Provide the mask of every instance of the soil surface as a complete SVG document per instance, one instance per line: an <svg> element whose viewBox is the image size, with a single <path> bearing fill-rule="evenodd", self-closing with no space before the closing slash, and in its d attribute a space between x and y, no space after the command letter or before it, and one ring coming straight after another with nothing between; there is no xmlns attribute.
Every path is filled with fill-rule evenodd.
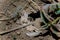
<svg viewBox="0 0 60 40"><path fill-rule="evenodd" d="M32 8L32 7L29 5L27 1L24 0L0 0L0 19L1 21L0 21L0 34L1 32L7 31L11 29L13 29L20 26L23 26L24 23L22 21L24 21L24 22L29 22L26 20L26 18L24 19L25 16L23 16L24 13L30 14L30 13L34 12L35 14L38 11ZM0 40L55 40L51 35L47 35L47 36L37 36L37 37L30 37L25 34L28 32L28 30L30 30L31 32L32 28L29 29L29 27L28 26L24 28L23 28L11 32L6 34L8 34L0 35ZM16 13L16 10L17 10L17 6L19 6L20 5L23 9L22 11L19 11L19 15L22 17L22 19L21 18L18 19L18 18L12 19L12 20L8 20L7 21L5 19L9 19L15 16L15 15L14 13ZM39 29L41 25L40 26L41 18L37 18L34 20L31 21L34 22L34 25L33 26L36 27L37 29ZM46 4L39 0L32 0L40 6ZM24 5L26 5L26 7L24 8ZM2 20L4 20L2 21ZM27 4L27 5L26 4ZM21 5L22 5L22 6ZM22 15L21 14L22 14ZM27 27L28 27L28 28Z"/></svg>

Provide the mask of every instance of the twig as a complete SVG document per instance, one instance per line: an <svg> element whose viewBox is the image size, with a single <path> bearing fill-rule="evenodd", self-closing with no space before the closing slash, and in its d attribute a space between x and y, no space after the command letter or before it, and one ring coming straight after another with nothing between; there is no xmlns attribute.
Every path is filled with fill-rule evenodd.
<svg viewBox="0 0 60 40"><path fill-rule="evenodd" d="M28 26L33 24L34 23L29 23L29 24L17 27L6 31L0 32L0 35L3 35L14 31L19 29L24 28Z"/></svg>
<svg viewBox="0 0 60 40"><path fill-rule="evenodd" d="M57 21L60 20L60 17L57 18L51 22L47 23L46 25L42 26L43 27L43 29L47 29L48 28L48 26L54 25ZM46 28L45 26L47 26ZM45 28L44 27L45 27Z"/></svg>
<svg viewBox="0 0 60 40"><path fill-rule="evenodd" d="M39 5L32 0L27 0L27 1L32 8L36 10L40 10L40 6L37 6Z"/></svg>

